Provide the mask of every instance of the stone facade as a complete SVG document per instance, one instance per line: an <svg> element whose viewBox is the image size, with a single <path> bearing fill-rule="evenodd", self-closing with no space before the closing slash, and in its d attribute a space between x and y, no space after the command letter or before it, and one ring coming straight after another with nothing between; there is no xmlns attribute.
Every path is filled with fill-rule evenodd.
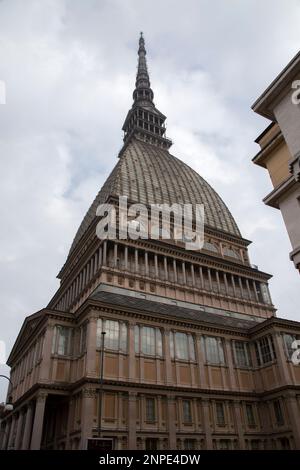
<svg viewBox="0 0 300 470"><path fill-rule="evenodd" d="M298 89L300 85L300 52L294 58L253 105L254 111L271 120L271 124L256 141L261 146L261 150L253 159L254 163L268 169L274 189L263 201L268 205L280 209L288 232L292 247L290 258L300 273L300 226L299 222L300 208L300 135L299 131L300 121L300 103Z"/></svg>
<svg viewBox="0 0 300 470"><path fill-rule="evenodd" d="M146 64L144 42L141 37L139 47L139 64L133 107L124 123L125 138L119 161L87 213L76 235L66 262L59 273L60 287L46 308L26 318L9 358L12 385L8 391L15 410L2 414L0 443L1 449L86 449L88 439L100 437L112 440L114 449L300 449L300 368L291 361L291 342L300 335L300 323L277 318L268 289L269 276L250 263L247 248L250 242L242 237L229 209L207 182L186 165L168 153L171 141L165 137L164 117L154 106ZM126 195L130 201L149 205L154 202L204 203L206 213L205 242L202 251L187 251L183 242L171 240L99 240L96 235L96 210L98 203L106 201L116 205L117 195ZM101 338L105 330L104 353L102 357ZM99 380L103 358L103 381ZM141 110L141 120L136 119Z"/></svg>

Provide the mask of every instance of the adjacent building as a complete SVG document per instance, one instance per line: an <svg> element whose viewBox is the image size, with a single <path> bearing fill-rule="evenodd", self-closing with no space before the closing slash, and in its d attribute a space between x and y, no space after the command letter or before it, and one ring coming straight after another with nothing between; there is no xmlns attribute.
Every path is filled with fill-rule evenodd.
<svg viewBox="0 0 300 470"><path fill-rule="evenodd" d="M273 185L273 189L264 199L265 204L275 208L280 209L288 232L292 247L290 258L300 273L300 98L300 53L298 53L253 105L253 110L272 121L267 128L256 140L262 149L253 159L254 163L267 169Z"/></svg>
<svg viewBox="0 0 300 470"><path fill-rule="evenodd" d="M1 416L1 449L87 449L100 437L116 449L300 449L300 367L292 362L292 343L300 336L300 323L278 318L268 290L269 275L250 263L248 252L249 240L243 238L231 213L221 198L205 180L187 165L170 153L171 140L166 137L165 116L155 107L147 69L145 43L141 35L138 52L138 68L132 106L124 123L124 143L115 166L85 216L76 234L66 261L59 274L60 286L48 306L26 318L8 359L12 384L8 391L15 408ZM188 251L183 241L143 239L100 240L96 235L98 204L106 202L116 205L120 195L148 207L153 203L205 204L205 242L202 251ZM102 348L103 331L105 335L103 355Z"/></svg>

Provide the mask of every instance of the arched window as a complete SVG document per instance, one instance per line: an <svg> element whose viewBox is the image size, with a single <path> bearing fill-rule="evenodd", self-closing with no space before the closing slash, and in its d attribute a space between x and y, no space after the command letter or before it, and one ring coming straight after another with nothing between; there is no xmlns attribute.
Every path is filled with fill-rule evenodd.
<svg viewBox="0 0 300 470"><path fill-rule="evenodd" d="M225 247L224 250L224 255L230 257L234 258L239 259L240 257L238 253L238 252L231 248Z"/></svg>
<svg viewBox="0 0 300 470"><path fill-rule="evenodd" d="M206 250L213 252L218 253L218 251L219 251L217 246L213 243L209 241L205 241L203 247Z"/></svg>

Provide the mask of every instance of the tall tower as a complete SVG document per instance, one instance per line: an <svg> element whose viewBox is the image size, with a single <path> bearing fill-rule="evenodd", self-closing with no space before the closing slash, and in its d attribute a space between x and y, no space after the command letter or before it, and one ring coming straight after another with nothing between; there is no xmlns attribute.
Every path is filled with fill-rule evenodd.
<svg viewBox="0 0 300 470"><path fill-rule="evenodd" d="M145 41L142 35L139 39L137 74L132 106L123 125L124 143L115 166L84 217L75 236L66 261L59 273L60 287L46 308L26 318L9 358L12 386L9 392L15 404L15 410L4 415L2 448L86 449L92 438L106 439L116 449L251 448L275 445L300 446L299 421L296 411L296 397L290 392L285 402L285 392L293 380L296 387L298 378L290 362L285 362L287 336L300 330L300 325L277 318L268 290L269 275L250 264L247 249L250 242L242 237L234 218L221 198L207 182L191 168L169 152L171 142L166 136L165 117L154 105L146 61ZM188 251L183 241L170 239L133 239L100 240L95 233L99 218L96 213L98 205L108 202L117 206L119 196L126 196L129 203L142 203L148 208L153 204L203 204L205 212L205 242L202 250ZM268 413L273 406L276 419L285 421L284 410L293 410L289 424L278 430L275 421L271 444ZM103 357L101 338L106 332ZM103 383L98 382L103 370ZM282 390L274 395L274 388Z"/></svg>

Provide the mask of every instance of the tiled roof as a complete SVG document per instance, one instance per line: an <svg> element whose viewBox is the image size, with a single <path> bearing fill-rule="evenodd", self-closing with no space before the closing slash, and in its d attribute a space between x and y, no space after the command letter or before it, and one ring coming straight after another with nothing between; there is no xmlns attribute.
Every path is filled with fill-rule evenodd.
<svg viewBox="0 0 300 470"><path fill-rule="evenodd" d="M98 301L115 306L138 310L146 313L164 315L169 318L174 317L181 319L212 324L225 328L235 328L245 330L250 330L256 323L250 320L246 320L229 317L203 311L153 301L104 291L95 291L90 297L90 299Z"/></svg>
<svg viewBox="0 0 300 470"><path fill-rule="evenodd" d="M239 237L241 235L236 223L228 208L220 197L208 183L190 167L172 155L166 150L133 138L121 155L117 164L96 197L84 218L78 230L71 247L70 252L71 253L96 216L96 210L99 204L104 203L109 195L120 195L127 196L129 200L149 205L166 203L170 205L174 203L185 204L204 204L205 216L205 224L211 227Z"/></svg>

